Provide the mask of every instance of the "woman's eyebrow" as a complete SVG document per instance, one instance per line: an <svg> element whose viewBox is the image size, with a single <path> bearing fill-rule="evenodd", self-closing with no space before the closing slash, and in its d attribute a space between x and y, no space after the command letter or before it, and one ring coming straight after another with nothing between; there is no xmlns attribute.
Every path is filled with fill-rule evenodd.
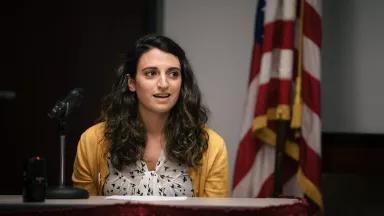
<svg viewBox="0 0 384 216"><path fill-rule="evenodd" d="M171 67L167 69L170 70L176 70L174 69L178 70L181 70L181 68L177 67Z"/></svg>
<svg viewBox="0 0 384 216"><path fill-rule="evenodd" d="M150 69L157 69L157 67L151 66L147 67L146 67L142 69L142 71Z"/></svg>

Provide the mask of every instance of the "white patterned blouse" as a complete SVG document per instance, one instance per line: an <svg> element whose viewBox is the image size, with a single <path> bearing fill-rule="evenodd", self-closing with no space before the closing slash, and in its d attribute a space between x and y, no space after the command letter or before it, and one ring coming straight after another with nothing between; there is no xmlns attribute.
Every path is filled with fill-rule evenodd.
<svg viewBox="0 0 384 216"><path fill-rule="evenodd" d="M167 160L163 152L162 151L156 165L155 171L149 171L146 164L144 161L140 160L135 163L125 167L120 171L113 167L110 160L110 154L108 154L108 159L109 175L106 180L103 191L105 196L114 195L124 195L147 196L185 196L192 197L193 195L192 181L188 173L187 167L179 163L177 163Z"/></svg>

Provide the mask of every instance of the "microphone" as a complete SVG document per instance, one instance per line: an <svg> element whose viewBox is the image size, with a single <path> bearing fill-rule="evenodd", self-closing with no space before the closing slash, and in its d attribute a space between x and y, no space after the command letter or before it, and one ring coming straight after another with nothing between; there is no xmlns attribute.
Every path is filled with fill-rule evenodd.
<svg viewBox="0 0 384 216"><path fill-rule="evenodd" d="M80 105L83 98L83 94L84 90L81 88L75 88L62 100L57 102L48 114L49 118L54 119L62 119L68 116L74 109Z"/></svg>

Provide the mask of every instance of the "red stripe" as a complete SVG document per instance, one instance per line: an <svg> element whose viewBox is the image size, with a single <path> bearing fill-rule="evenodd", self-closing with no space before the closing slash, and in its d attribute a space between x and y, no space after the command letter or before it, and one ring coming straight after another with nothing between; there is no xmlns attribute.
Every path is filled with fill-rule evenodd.
<svg viewBox="0 0 384 216"><path fill-rule="evenodd" d="M249 84L252 82L255 77L259 74L260 70L261 54L262 51L260 45L261 44L255 43L253 47L252 58L251 64L251 68L249 80Z"/></svg>
<svg viewBox="0 0 384 216"><path fill-rule="evenodd" d="M306 71L303 71L302 78L302 95L304 103L315 113L320 117L320 111L321 107L320 102L321 95L320 88L320 81L315 78L310 74Z"/></svg>
<svg viewBox="0 0 384 216"><path fill-rule="evenodd" d="M268 108L275 107L280 104L286 104L286 105L290 104L290 102L291 80L283 80L275 78L272 78L269 82L260 86L259 87L255 111L255 116L258 116L266 114Z"/></svg>
<svg viewBox="0 0 384 216"><path fill-rule="evenodd" d="M270 197L272 196L273 192L273 174L271 175L267 178L263 184L257 197L261 198Z"/></svg>
<svg viewBox="0 0 384 216"><path fill-rule="evenodd" d="M321 177L321 159L319 155L310 148L306 142L302 137L299 141L300 149L300 165L302 168L304 175L313 183L319 188L320 187Z"/></svg>
<svg viewBox="0 0 384 216"><path fill-rule="evenodd" d="M257 154L262 144L259 140L254 139L250 128L240 143L237 151L237 155L235 165L235 170L233 183L233 187L234 189L237 185L242 179L249 171L251 169Z"/></svg>
<svg viewBox="0 0 384 216"><path fill-rule="evenodd" d="M319 48L322 46L322 31L321 18L319 14L317 12L311 5L306 2L305 1L304 8L304 14L303 29L304 35L305 35L311 39Z"/></svg>
<svg viewBox="0 0 384 216"><path fill-rule="evenodd" d="M263 53L272 51L272 50L277 48L280 49L293 49L294 47L294 21L283 21L279 20L265 25L264 28L263 49Z"/></svg>

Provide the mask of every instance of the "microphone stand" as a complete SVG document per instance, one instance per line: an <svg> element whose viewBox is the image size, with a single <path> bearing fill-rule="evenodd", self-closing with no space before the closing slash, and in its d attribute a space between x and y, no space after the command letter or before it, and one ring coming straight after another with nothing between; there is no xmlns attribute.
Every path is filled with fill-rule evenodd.
<svg viewBox="0 0 384 216"><path fill-rule="evenodd" d="M65 185L65 156L66 134L67 129L66 131L67 126L66 119L66 114L65 117L59 118L58 121L58 127L60 142L60 177L59 186L52 187L48 188L46 196L47 199L86 199L90 196L89 195L87 191L83 189Z"/></svg>

